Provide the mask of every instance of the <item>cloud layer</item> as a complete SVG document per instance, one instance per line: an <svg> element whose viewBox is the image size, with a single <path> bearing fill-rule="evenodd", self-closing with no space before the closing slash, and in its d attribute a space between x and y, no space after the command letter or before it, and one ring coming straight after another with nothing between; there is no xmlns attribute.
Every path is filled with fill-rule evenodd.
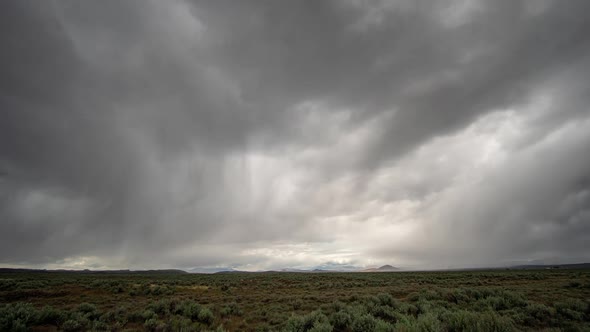
<svg viewBox="0 0 590 332"><path fill-rule="evenodd" d="M335 264L434 267L498 265L530 260L565 261L590 260L590 142L590 22L588 1L358 1L174 1L81 1L8 1L0 4L0 115L0 265L15 266L98 268L154 268L208 266L230 266L250 270Z"/></svg>

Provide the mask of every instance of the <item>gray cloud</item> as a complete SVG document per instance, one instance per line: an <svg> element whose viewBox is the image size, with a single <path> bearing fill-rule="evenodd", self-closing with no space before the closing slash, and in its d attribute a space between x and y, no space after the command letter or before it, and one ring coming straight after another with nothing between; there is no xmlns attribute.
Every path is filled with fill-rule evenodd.
<svg viewBox="0 0 590 332"><path fill-rule="evenodd" d="M589 191L588 128L589 26L587 2L521 1L385 1L289 1L53 2L8 1L0 5L0 112L0 264L159 267L227 264L252 268L326 263L367 265L372 263L469 265L548 257L587 258Z"/></svg>

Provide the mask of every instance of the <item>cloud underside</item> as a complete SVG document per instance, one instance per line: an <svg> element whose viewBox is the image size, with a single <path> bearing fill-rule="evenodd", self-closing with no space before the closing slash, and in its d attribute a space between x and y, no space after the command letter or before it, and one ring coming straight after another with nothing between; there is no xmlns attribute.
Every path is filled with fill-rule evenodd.
<svg viewBox="0 0 590 332"><path fill-rule="evenodd" d="M0 113L0 266L100 268L148 268L228 266L250 270L335 264L432 267L497 265L536 260L568 262L590 260L590 57L590 1L358 1L175 1L42 2L10 1L0 4Z"/></svg>

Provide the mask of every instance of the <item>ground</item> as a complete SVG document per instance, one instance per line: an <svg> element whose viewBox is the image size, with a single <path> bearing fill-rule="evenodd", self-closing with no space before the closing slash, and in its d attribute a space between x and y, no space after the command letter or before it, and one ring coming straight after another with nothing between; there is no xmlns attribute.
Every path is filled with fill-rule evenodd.
<svg viewBox="0 0 590 332"><path fill-rule="evenodd" d="M204 275L200 274L146 273L87 274L62 272L0 272L0 331L32 330L37 331L67 330L72 331L102 330L189 331L404 331L517 331L522 330L569 331L590 331L590 270L508 270L432 272L334 273L235 273Z"/></svg>

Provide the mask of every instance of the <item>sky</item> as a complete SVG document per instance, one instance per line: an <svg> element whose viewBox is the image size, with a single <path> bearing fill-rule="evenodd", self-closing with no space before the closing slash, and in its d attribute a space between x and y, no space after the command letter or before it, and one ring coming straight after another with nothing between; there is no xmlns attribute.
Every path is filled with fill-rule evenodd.
<svg viewBox="0 0 590 332"><path fill-rule="evenodd" d="M119 269L226 267L250 271L291 268L394 265L409 268L500 266L530 262L590 262L590 1L512 0L398 0L271 0L209 1L169 0L45 1L13 0L0 2L0 267Z"/></svg>

